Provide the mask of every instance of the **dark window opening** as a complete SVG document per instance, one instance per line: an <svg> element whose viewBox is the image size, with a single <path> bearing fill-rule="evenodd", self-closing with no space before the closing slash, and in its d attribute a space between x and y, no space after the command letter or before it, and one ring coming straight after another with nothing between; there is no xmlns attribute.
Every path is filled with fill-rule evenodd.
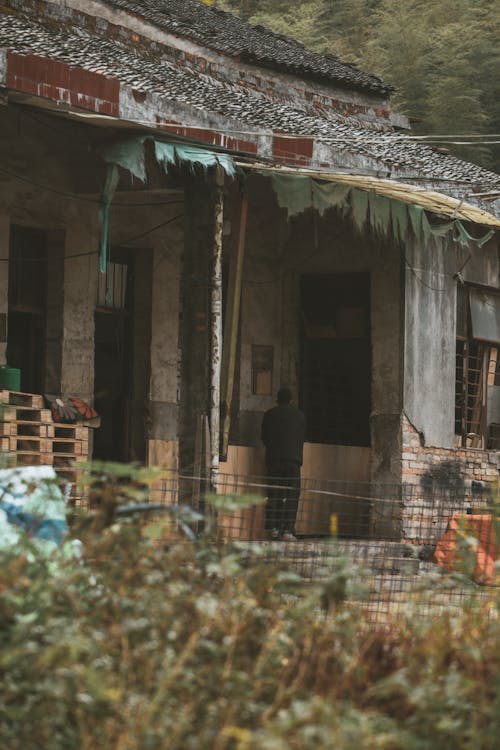
<svg viewBox="0 0 500 750"><path fill-rule="evenodd" d="M8 365L21 370L21 389L26 392L41 393L43 389L47 293L47 237L45 232L27 227L11 226L10 234L7 351L6 356Z"/></svg>
<svg viewBox="0 0 500 750"><path fill-rule="evenodd" d="M485 361L489 354L489 348L484 343L471 340L458 340L456 350L456 386L455 409L455 434L460 437L460 446L483 448L486 420Z"/></svg>
<svg viewBox="0 0 500 750"><path fill-rule="evenodd" d="M459 286L457 290L457 324L455 402L455 443L457 447L471 447L475 448L496 447L496 425L488 425L488 411L489 387L500 384L497 346L500 342L500 297L485 289Z"/></svg>
<svg viewBox="0 0 500 750"><path fill-rule="evenodd" d="M345 274L308 275L301 278L301 293L303 326L300 401L306 416L306 439L310 442L341 445L370 446L369 418L371 405L370 275L362 272Z"/></svg>
<svg viewBox="0 0 500 750"><path fill-rule="evenodd" d="M125 461L129 459L130 388L131 382L131 352L132 274L133 270L132 255L126 251L112 250L107 273L100 275L95 320L95 360L94 405L101 418L101 427L95 431L93 457L102 460Z"/></svg>
<svg viewBox="0 0 500 750"><path fill-rule="evenodd" d="M129 305L129 298L131 291L130 282L130 254L127 250L113 249L110 255L110 259L105 273L100 273L98 279L97 308L109 308L126 312Z"/></svg>

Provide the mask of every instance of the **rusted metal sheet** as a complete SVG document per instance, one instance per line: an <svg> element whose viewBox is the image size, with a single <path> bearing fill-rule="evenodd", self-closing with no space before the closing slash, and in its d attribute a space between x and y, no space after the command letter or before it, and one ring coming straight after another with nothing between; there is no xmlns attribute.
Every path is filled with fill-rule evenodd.
<svg viewBox="0 0 500 750"><path fill-rule="evenodd" d="M98 74L57 61L35 55L20 55L12 52L8 54L6 85L11 89L99 113L119 117L119 103L120 83L118 79Z"/></svg>
<svg viewBox="0 0 500 750"><path fill-rule="evenodd" d="M500 344L500 296L478 289L471 289L469 293L472 328L472 334L475 339L486 341L496 344Z"/></svg>

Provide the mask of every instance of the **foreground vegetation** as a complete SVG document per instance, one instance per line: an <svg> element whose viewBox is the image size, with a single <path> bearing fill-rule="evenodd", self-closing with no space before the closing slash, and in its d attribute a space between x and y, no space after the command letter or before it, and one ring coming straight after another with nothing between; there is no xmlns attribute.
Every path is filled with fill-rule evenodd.
<svg viewBox="0 0 500 750"><path fill-rule="evenodd" d="M111 491L100 513L76 526L85 551L80 561L46 558L27 548L23 554L4 553L0 565L0 747L10 750L188 750L257 750L382 748L386 750L497 749L500 732L500 621L477 608L434 619L399 617L376 627L344 602L346 567L342 565L323 582L308 582L257 557L251 564L237 545L222 550L209 543L207 533L191 543L179 538L168 522L146 523L131 519L110 523L110 509L116 495Z"/></svg>

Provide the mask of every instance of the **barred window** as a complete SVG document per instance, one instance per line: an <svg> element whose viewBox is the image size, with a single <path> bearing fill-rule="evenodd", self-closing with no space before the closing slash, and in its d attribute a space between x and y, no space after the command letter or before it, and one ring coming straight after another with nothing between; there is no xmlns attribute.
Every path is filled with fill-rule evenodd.
<svg viewBox="0 0 500 750"><path fill-rule="evenodd" d="M500 441L496 436L495 411L500 400L491 389L500 384L497 345L500 345L500 296L482 288L460 286L457 290L457 323L455 401L455 443L457 447L483 448L500 446ZM493 414L488 414L490 406Z"/></svg>

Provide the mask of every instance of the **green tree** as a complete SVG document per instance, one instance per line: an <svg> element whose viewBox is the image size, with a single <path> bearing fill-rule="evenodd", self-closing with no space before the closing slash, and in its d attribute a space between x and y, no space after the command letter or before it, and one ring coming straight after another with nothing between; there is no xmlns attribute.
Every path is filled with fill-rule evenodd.
<svg viewBox="0 0 500 750"><path fill-rule="evenodd" d="M444 135L482 135L500 133L500 44L500 0L306 0L297 5L285 0L215 0L219 7L241 14L251 22L265 25L279 33L299 39L310 49L338 55L343 61L357 63L362 70L380 75L397 88L392 100L394 107L409 117L417 133ZM479 137L473 146L449 144L450 149L459 156L500 171L500 148L498 144L487 145Z"/></svg>

